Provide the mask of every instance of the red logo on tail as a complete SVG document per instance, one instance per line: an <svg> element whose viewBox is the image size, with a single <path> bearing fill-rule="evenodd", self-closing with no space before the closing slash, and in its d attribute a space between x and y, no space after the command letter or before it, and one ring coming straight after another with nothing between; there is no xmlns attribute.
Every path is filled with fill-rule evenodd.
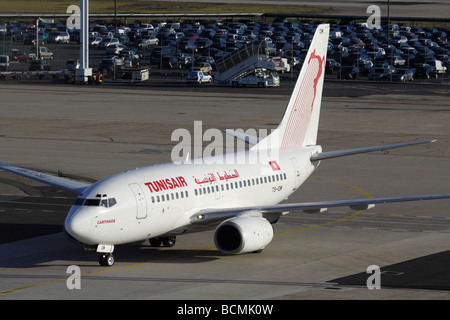
<svg viewBox="0 0 450 320"><path fill-rule="evenodd" d="M310 58L309 59L308 63L309 65L312 59L316 59L318 60L319 70L318 70L316 78L313 81L314 95L311 106L311 112L313 109L314 101L315 101L317 85L320 77L323 71L324 57L321 58L321 57L315 54L316 50L314 50L311 54Z"/></svg>

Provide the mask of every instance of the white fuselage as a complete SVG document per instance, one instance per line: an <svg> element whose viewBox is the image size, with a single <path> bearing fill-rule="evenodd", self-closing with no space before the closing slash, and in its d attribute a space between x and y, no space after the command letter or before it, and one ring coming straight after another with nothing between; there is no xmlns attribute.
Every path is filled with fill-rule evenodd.
<svg viewBox="0 0 450 320"><path fill-rule="evenodd" d="M291 194L310 176L319 163L310 161L311 155L321 150L320 146L297 149L278 149L276 156L261 156L257 164L240 163L239 156L249 156L253 151L235 153L234 161L220 156L203 159L207 164L195 164L195 161L179 164L170 163L139 168L110 176L95 183L80 196L70 210L65 223L66 231L79 241L89 245L106 244L111 245L127 243L169 234L175 235L188 231L191 217L203 210L214 209L228 209L252 206L276 204L287 198ZM228 164L222 162L233 162Z"/></svg>

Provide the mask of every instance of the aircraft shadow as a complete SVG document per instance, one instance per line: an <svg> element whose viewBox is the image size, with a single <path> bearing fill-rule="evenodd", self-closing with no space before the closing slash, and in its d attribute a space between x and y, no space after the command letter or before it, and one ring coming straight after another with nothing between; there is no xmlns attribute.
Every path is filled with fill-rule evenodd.
<svg viewBox="0 0 450 320"><path fill-rule="evenodd" d="M387 266L380 268L380 283L381 289L397 289L401 288L406 289L412 289L433 290L450 291L450 273L447 271L450 264L450 251L441 252L429 255ZM367 279L371 275L364 272L332 280L330 282L345 286L366 286Z"/></svg>
<svg viewBox="0 0 450 320"><path fill-rule="evenodd" d="M58 247L49 246L47 251L33 253L33 248L29 247L29 255L7 258L8 254L6 250L2 250L2 258L0 261L0 268L33 268L47 266L66 266L74 264L80 266L87 265L94 266L98 265L98 259L100 254L96 252L88 252L84 250L82 245L72 243L67 240L61 234L60 240L66 243L59 243ZM219 259L222 255L218 250L182 250L174 248L156 247L152 247L141 242L116 246L114 253L116 264L120 263L135 264L166 263L189 264L203 263Z"/></svg>

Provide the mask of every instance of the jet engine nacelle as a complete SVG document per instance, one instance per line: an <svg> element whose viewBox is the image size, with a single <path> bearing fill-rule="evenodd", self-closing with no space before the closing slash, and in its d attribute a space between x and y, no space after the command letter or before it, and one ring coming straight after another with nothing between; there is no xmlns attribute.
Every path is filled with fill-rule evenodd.
<svg viewBox="0 0 450 320"><path fill-rule="evenodd" d="M239 216L224 221L216 228L214 239L216 247L222 252L228 254L255 252L262 250L270 243L273 238L273 227L265 218L259 217Z"/></svg>

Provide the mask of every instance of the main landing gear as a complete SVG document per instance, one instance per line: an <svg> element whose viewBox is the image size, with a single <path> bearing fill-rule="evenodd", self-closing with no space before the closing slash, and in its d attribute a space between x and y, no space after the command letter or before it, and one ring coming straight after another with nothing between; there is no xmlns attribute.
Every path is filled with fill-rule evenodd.
<svg viewBox="0 0 450 320"><path fill-rule="evenodd" d="M174 235L173 237L169 237L153 238L149 239L149 242L152 247L157 247L161 246L161 244L165 247L172 247L175 245L176 241L176 237Z"/></svg>

